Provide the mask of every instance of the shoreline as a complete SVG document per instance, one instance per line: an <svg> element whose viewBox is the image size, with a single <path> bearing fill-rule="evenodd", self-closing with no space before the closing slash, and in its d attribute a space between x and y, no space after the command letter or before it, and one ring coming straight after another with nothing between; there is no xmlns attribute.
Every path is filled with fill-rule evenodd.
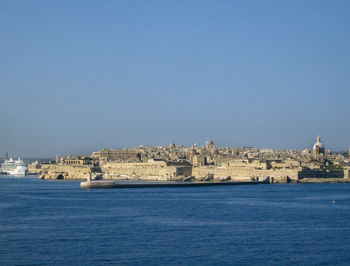
<svg viewBox="0 0 350 266"><path fill-rule="evenodd" d="M275 182L271 183L269 180L259 181L188 181L166 180L161 180L139 179L109 179L93 180L93 182L106 182L137 183L146 183L144 184L153 183L159 184L166 183L171 183L169 184L175 183L180 184L180 183L185 185L194 186L193 184L204 184L210 186L219 185L240 184L301 184L310 184L315 183L313 184L332 183L350 183L350 178L305 178L297 180L291 179L286 182ZM21 176L7 175L1 175L1 177L10 178L36 178L40 180L51 181L70 181L85 182L87 178L76 178L54 179L44 179L39 177L41 176L32 174L30 175Z"/></svg>
<svg viewBox="0 0 350 266"><path fill-rule="evenodd" d="M189 181L167 180L161 180L139 179L110 179L92 180L92 182L126 182L130 183L134 182L136 183L140 182L145 183L182 183L187 184L196 183L205 184L203 183L214 184L223 184L223 185L232 183L235 184L241 183L244 184L296 184L319 183L350 183L350 179L338 178L302 178L304 179L295 180L291 179L287 182L275 182L271 183L268 179L261 181L198 181ZM66 179L42 179L40 180L53 181L77 181L84 182L87 180L84 178L82 179L68 178Z"/></svg>
<svg viewBox="0 0 350 266"><path fill-rule="evenodd" d="M148 183L152 182L157 183L163 183L167 182L174 183L186 183L184 184L191 183L208 183L210 184L215 183L219 184L232 183L251 183L256 184L254 183L263 184L296 184L319 183L350 183L350 179L338 178L302 178L304 179L295 180L291 179L287 182L277 182L271 183L268 181L211 181L188 181L166 180L161 180L139 179L108 179L94 180L92 181L113 182L143 182ZM86 181L86 178L77 178L55 179L43 179L36 177L41 180L52 181L78 181L82 182Z"/></svg>

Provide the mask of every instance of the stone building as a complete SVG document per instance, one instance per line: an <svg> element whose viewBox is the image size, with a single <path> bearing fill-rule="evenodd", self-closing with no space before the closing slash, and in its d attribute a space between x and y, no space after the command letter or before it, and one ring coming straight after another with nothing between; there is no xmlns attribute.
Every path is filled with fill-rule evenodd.
<svg viewBox="0 0 350 266"><path fill-rule="evenodd" d="M62 163L68 165L87 165L91 164L91 160L92 161L90 157L83 157L77 156L79 157L71 157L65 158L61 160Z"/></svg>

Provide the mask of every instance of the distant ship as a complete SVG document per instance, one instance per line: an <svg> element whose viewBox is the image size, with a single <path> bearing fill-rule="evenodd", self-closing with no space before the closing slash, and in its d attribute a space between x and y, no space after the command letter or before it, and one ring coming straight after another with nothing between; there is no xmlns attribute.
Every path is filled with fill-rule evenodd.
<svg viewBox="0 0 350 266"><path fill-rule="evenodd" d="M13 160L11 157L9 160L5 160L3 164L1 165L0 172L4 174L13 175L26 175L28 171L28 167L19 157L18 160Z"/></svg>

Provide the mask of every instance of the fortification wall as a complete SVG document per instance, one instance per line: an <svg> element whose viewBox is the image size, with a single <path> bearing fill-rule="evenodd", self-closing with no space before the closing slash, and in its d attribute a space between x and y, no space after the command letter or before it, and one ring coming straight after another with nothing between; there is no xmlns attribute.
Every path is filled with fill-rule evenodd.
<svg viewBox="0 0 350 266"><path fill-rule="evenodd" d="M345 169L344 172L344 179L350 179L350 169Z"/></svg>
<svg viewBox="0 0 350 266"><path fill-rule="evenodd" d="M335 171L317 170L303 170L298 173L298 176L300 179L305 178L344 178L344 171Z"/></svg>
<svg viewBox="0 0 350 266"><path fill-rule="evenodd" d="M50 164L48 165L42 165L42 167L41 176L38 178L45 179L74 179L81 180L85 179L90 175L91 171L91 166L87 166L83 165L82 166L64 165L60 165Z"/></svg>
<svg viewBox="0 0 350 266"><path fill-rule="evenodd" d="M31 174L39 174L41 171L41 164L31 163L32 164L28 164L28 173Z"/></svg>
<svg viewBox="0 0 350 266"><path fill-rule="evenodd" d="M196 180L226 180L230 179L234 181L245 181L256 180L263 181L269 177L278 182L287 182L290 180L297 180L305 178L350 178L349 168L344 171L310 170L292 169L276 169L262 170L240 167L228 167L202 166L194 167L186 165L168 165L163 161L150 161L146 163L126 163L110 162L100 166L103 174L103 179L124 179L147 180L180 180L192 176ZM95 172L90 165L62 165L50 164L41 166L41 174L40 178L45 179L75 179L80 180L85 179L89 176L91 172Z"/></svg>
<svg viewBox="0 0 350 266"><path fill-rule="evenodd" d="M231 179L238 178L243 179L241 178L249 179L253 177L257 177L255 174L250 171L235 170L226 168L222 168L213 166L201 166L197 167L193 167L192 171L192 175L196 179L200 180L204 178L223 179L225 179L229 177L231 177Z"/></svg>
<svg viewBox="0 0 350 266"><path fill-rule="evenodd" d="M192 171L192 175L197 179L202 179L206 177L211 177L214 179L219 179L221 180L226 178L231 177L231 180L244 180L248 179L261 181L266 179L268 177L274 177L276 180L286 178L298 180L298 169L269 170L255 170L249 167L245 168L228 168L208 166L202 166L200 167L193 167Z"/></svg>
<svg viewBox="0 0 350 266"><path fill-rule="evenodd" d="M290 179L293 180L298 180L298 172L301 170L297 169L274 169L270 170L264 171L264 175L267 176L272 177L276 180L286 180ZM284 183L284 181L282 181L280 182ZM287 179L285 178L289 178Z"/></svg>
<svg viewBox="0 0 350 266"><path fill-rule="evenodd" d="M121 163L113 162L107 163L101 166L101 169L104 174L104 179L129 179L152 180L168 180L175 179L180 176L190 176L192 172L192 166L167 166L164 161L151 161L147 163Z"/></svg>

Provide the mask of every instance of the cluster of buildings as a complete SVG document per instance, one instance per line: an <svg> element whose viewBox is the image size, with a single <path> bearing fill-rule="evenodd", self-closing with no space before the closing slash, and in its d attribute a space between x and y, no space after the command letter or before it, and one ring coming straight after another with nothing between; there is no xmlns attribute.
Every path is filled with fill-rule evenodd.
<svg viewBox="0 0 350 266"><path fill-rule="evenodd" d="M348 179L350 166L349 153L333 153L325 148L319 136L311 151L306 149L302 151L262 149L250 147L235 148L231 147L216 147L213 141L207 141L204 147L195 145L191 147L177 146L173 143L167 146L154 146L150 147L142 146L133 148L115 149L103 149L93 153L89 156L58 158L52 164L44 165L29 165L29 171L33 169L40 170L42 178L63 179L83 179L90 173L97 177L105 179L173 180L224 181L258 181L262 181L269 178L271 182L283 182L296 181L309 178L336 178Z"/></svg>

